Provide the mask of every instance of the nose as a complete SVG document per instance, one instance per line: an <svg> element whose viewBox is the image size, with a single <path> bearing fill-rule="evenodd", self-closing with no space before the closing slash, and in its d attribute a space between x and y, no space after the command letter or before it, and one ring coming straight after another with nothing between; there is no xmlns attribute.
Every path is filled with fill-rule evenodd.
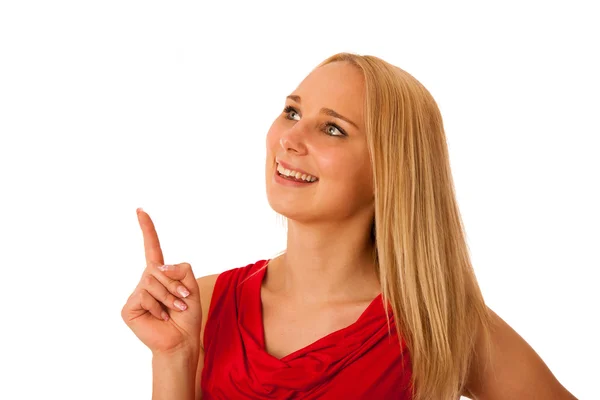
<svg viewBox="0 0 600 400"><path fill-rule="evenodd" d="M292 152L301 155L306 154L307 148L301 133L296 131L295 127L283 133L280 139L280 144L282 148L285 152Z"/></svg>

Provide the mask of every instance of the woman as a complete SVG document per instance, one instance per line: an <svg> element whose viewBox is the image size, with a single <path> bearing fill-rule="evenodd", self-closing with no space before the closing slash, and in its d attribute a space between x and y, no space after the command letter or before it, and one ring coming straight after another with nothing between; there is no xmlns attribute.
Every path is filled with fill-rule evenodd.
<svg viewBox="0 0 600 400"><path fill-rule="evenodd" d="M472 269L454 191L441 115L435 102L427 90L410 74L375 57L342 53L330 57L313 70L286 100L285 108L267 133L266 183L269 205L288 220L287 249L278 257L196 280L189 264L165 265L156 232L148 214L138 209L148 265L140 283L121 312L126 323L153 352L153 399L321 398L330 399L456 399L462 396L480 399L574 399L556 379L531 347L485 304Z"/></svg>

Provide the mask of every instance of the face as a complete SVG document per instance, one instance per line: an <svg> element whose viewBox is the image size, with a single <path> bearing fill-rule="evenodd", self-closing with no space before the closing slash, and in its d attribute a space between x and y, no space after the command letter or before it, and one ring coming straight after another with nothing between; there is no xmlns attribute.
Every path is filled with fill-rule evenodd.
<svg viewBox="0 0 600 400"><path fill-rule="evenodd" d="M340 221L358 214L373 214L373 197L372 169L369 157L364 126L363 106L365 93L364 78L356 67L344 62L334 62L316 69L286 98L284 110L274 121L267 135L266 182L268 202L276 212L290 219L304 222L320 220ZM282 178L281 172L295 177Z"/></svg>

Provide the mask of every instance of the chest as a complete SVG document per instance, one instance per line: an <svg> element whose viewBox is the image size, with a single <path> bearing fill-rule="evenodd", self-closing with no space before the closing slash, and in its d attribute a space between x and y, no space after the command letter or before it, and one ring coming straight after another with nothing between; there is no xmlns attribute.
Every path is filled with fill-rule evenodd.
<svg viewBox="0 0 600 400"><path fill-rule="evenodd" d="M266 351L271 355L279 359L304 348L320 340L353 324L357 321L368 306L368 302L348 304L317 305L311 306L296 304L284 301L268 294L264 294L262 299L263 327Z"/></svg>

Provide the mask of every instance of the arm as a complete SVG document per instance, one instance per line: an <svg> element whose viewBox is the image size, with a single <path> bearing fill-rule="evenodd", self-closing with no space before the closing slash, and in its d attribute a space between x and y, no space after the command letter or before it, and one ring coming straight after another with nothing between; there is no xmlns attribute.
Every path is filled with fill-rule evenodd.
<svg viewBox="0 0 600 400"><path fill-rule="evenodd" d="M569 391L562 386L539 356L527 342L492 310L488 308L493 321L491 332L491 353L488 357L482 338L478 338L470 374L469 375L464 396L476 400L499 400L503 399L522 400L540 399L549 400L577 400Z"/></svg>
<svg viewBox="0 0 600 400"><path fill-rule="evenodd" d="M153 379L152 400L194 400L196 367L198 363L198 351L192 350L185 350L175 354L164 355L162 354L154 354L152 359Z"/></svg>
<svg viewBox="0 0 600 400"><path fill-rule="evenodd" d="M202 277L197 279L200 293L202 314L202 323L200 337L201 348L199 353L199 357L195 377L195 400L202 400L201 385L201 378L204 365L204 330L209 313L212 296L217 278L219 274Z"/></svg>

